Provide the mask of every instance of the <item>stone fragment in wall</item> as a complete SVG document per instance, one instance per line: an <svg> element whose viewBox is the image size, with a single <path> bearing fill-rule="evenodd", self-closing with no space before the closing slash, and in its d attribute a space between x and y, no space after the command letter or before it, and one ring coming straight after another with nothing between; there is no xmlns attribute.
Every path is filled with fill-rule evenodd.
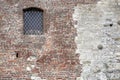
<svg viewBox="0 0 120 80"><path fill-rule="evenodd" d="M81 80L80 77L76 77L78 78L75 80Z"/></svg>
<svg viewBox="0 0 120 80"><path fill-rule="evenodd" d="M37 59L35 55L33 55L29 57L28 56L27 61L36 61Z"/></svg>
<svg viewBox="0 0 120 80"><path fill-rule="evenodd" d="M34 67L35 69L35 65L31 65L32 70Z"/></svg>
<svg viewBox="0 0 120 80"><path fill-rule="evenodd" d="M30 67L26 67L27 72L28 71L31 71L31 68Z"/></svg>
<svg viewBox="0 0 120 80"><path fill-rule="evenodd" d="M47 79L42 79L36 75L33 74L31 77L31 80L45 80Z"/></svg>
<svg viewBox="0 0 120 80"><path fill-rule="evenodd" d="M118 53L115 53L116 57L120 57L120 52L116 52Z"/></svg>
<svg viewBox="0 0 120 80"><path fill-rule="evenodd" d="M120 80L120 70L116 69L118 70L115 70L107 71L106 74L110 79L111 80Z"/></svg>
<svg viewBox="0 0 120 80"><path fill-rule="evenodd" d="M108 80L108 79L105 73L101 72L99 73L100 77L100 80Z"/></svg>

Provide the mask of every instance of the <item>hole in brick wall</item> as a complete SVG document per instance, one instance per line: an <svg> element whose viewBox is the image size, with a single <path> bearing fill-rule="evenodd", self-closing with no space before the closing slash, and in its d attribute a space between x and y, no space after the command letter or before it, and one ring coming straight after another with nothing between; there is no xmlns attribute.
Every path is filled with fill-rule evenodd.
<svg viewBox="0 0 120 80"><path fill-rule="evenodd" d="M112 25L114 24L110 24L110 27L114 26Z"/></svg>
<svg viewBox="0 0 120 80"><path fill-rule="evenodd" d="M19 58L20 56L20 52L19 51L15 51L16 55L16 58Z"/></svg>
<svg viewBox="0 0 120 80"><path fill-rule="evenodd" d="M16 55L17 59L19 56L19 54L17 52Z"/></svg>
<svg viewBox="0 0 120 80"><path fill-rule="evenodd" d="M103 48L103 46L101 45L99 45L97 46L99 50L102 50Z"/></svg>
<svg viewBox="0 0 120 80"><path fill-rule="evenodd" d="M20 58L21 56L21 51L15 51L16 55L16 58Z"/></svg>

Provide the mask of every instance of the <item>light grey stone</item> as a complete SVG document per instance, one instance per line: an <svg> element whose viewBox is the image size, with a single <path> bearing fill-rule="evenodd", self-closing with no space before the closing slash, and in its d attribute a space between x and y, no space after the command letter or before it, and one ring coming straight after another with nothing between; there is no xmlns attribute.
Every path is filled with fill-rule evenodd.
<svg viewBox="0 0 120 80"><path fill-rule="evenodd" d="M75 39L76 45L77 43L77 48L76 53L79 53L80 55L80 62L83 66L82 67L82 71L81 76L76 79L79 80L118 80L120 79L120 75L116 74L116 72L114 71L110 73L107 72L110 70L116 69L119 70L120 68L120 66L117 60L119 60L120 59L119 55L120 49L119 44L120 46L119 34L120 28L118 24L118 22L120 18L120 10L118 10L118 7L120 0L101 0L94 4L78 4L74 9L73 20L77 21L79 23L73 26L77 29L77 34L78 34ZM100 50L98 49L100 44L101 44L100 49Z"/></svg>

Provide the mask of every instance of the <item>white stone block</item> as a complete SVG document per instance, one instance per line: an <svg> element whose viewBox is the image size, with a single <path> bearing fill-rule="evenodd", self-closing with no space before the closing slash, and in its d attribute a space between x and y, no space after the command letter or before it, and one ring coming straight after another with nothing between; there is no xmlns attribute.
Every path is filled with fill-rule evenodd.
<svg viewBox="0 0 120 80"><path fill-rule="evenodd" d="M31 68L30 67L26 67L27 72L28 71L31 71Z"/></svg>

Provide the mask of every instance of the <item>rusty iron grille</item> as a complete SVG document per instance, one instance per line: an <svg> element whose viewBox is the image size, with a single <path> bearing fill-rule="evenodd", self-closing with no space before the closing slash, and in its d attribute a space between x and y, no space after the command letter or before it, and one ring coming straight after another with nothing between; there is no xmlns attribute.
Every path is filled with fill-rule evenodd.
<svg viewBox="0 0 120 80"><path fill-rule="evenodd" d="M38 35L43 33L43 11L41 10L39 10L35 8L31 8L23 10L24 12L23 16L24 20L24 34L27 35Z"/></svg>

